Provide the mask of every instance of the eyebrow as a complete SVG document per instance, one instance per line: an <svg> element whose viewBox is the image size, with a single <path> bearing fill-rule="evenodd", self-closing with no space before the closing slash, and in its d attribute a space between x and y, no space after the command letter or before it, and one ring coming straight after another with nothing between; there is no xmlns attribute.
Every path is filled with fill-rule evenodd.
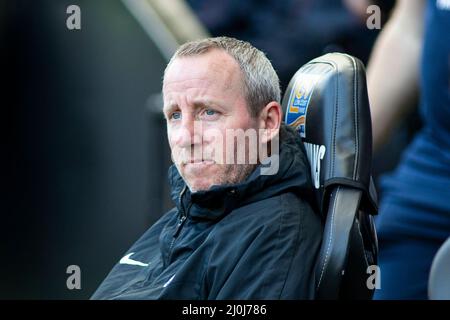
<svg viewBox="0 0 450 320"><path fill-rule="evenodd" d="M196 100L193 102L194 108L199 108L213 106L218 106L218 104L211 100L201 99L197 100Z"/></svg>
<svg viewBox="0 0 450 320"><path fill-rule="evenodd" d="M219 107L221 106L217 103L211 100L207 99L197 99L193 101L193 105L194 109L197 109L207 107ZM163 106L163 112L165 115L168 114L174 110L179 109L179 107L177 103L172 103L167 106Z"/></svg>
<svg viewBox="0 0 450 320"><path fill-rule="evenodd" d="M168 114L174 110L178 108L179 108L177 103L173 103L171 104L166 107L166 105L163 106L163 111L164 115Z"/></svg>

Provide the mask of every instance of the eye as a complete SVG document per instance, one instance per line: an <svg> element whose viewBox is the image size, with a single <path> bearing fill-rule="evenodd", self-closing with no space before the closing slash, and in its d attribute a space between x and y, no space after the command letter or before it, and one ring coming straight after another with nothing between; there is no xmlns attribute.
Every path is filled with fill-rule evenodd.
<svg viewBox="0 0 450 320"><path fill-rule="evenodd" d="M169 119L172 120L177 120L181 119L181 112L174 112L170 115Z"/></svg>
<svg viewBox="0 0 450 320"><path fill-rule="evenodd" d="M219 119L220 114L221 113L216 110L212 109L206 109L206 108L202 110L199 115L200 119L202 119L206 121L214 121Z"/></svg>

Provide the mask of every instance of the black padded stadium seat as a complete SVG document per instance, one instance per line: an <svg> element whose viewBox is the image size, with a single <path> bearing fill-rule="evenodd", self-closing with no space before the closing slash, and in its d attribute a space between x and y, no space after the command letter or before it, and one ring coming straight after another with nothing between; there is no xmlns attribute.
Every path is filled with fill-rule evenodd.
<svg viewBox="0 0 450 320"><path fill-rule="evenodd" d="M324 223L324 235L316 270L316 299L371 299L373 291L367 284L369 276L368 266L377 264L378 245L372 215L377 214L377 198L371 175L372 139L371 122L364 66L361 61L349 55L332 52L311 61L299 69L290 82L283 99L283 106L286 124L295 127L305 146L311 168L311 173L316 195L317 205L322 214Z"/></svg>

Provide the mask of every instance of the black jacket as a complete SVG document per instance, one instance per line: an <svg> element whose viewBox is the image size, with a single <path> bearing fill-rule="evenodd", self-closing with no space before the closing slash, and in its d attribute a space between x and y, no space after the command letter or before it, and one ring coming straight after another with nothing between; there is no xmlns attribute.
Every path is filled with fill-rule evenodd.
<svg viewBox="0 0 450 320"><path fill-rule="evenodd" d="M293 131L283 125L280 134L280 160L278 172L274 175L260 175L260 166L242 183L234 185L214 186L208 191L191 193L173 165L168 171L172 190L172 197L177 205L155 223L133 246L113 269L94 294L91 299L308 299L314 297L314 267L322 236L322 228L319 215L312 210L308 199L312 199L309 167L302 144Z"/></svg>

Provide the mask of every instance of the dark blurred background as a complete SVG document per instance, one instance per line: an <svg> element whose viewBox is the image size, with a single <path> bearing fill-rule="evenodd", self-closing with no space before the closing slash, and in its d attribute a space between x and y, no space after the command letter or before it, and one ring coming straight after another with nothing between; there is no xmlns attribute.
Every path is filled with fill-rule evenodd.
<svg viewBox="0 0 450 320"><path fill-rule="evenodd" d="M157 21L143 9L129 10L129 1L111 0L84 1L80 0L0 0L0 27L2 63L2 127L3 131L2 182L0 261L0 299L87 299L127 249L169 206L166 173L170 160L164 122L159 111L161 82L168 55L158 39L165 36L159 30L145 25L145 21L161 22L174 33L174 39L181 43L177 30L187 17L178 14L171 20L160 12L172 12L174 3L183 1L134 0L157 6L162 20ZM367 4L376 3L382 8L384 24L394 1L361 1L358 6L352 0L216 1L188 0L183 4L211 35L230 35L248 41L266 52L280 75L283 90L297 69L309 60L327 52L338 51L350 53L366 62L379 30L369 30L365 24ZM392 143L399 152L388 152L374 163L377 174L393 167L413 128L403 126ZM66 27L67 7L74 4L81 8L81 30L70 30ZM68 265L78 265L81 270L81 290L69 290L66 286Z"/></svg>
<svg viewBox="0 0 450 320"><path fill-rule="evenodd" d="M163 156L165 139L163 126L153 124L152 114L145 106L149 96L160 91L165 61L158 50L120 1L101 0L91 1L13 1L2 1L2 33L6 40L4 81L6 98L3 102L6 144L2 168L6 199L2 202L0 292L0 298L88 298L118 258L161 213L162 186L165 179L164 168L158 167ZM73 264L80 266L82 290L68 290L66 286L66 267ZM81 30L68 30L66 26L66 7L76 3L81 9Z"/></svg>

